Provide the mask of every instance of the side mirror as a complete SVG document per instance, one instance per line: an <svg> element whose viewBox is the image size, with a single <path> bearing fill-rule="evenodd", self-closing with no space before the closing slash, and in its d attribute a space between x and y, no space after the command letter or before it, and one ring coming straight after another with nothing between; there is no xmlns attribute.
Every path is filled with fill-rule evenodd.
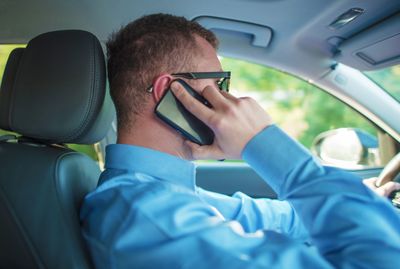
<svg viewBox="0 0 400 269"><path fill-rule="evenodd" d="M315 139L311 147L311 151L322 160L324 164L326 164L349 169L357 169L370 166L376 166L380 163L379 160L378 141L376 137L362 130L354 128L341 128L321 133Z"/></svg>

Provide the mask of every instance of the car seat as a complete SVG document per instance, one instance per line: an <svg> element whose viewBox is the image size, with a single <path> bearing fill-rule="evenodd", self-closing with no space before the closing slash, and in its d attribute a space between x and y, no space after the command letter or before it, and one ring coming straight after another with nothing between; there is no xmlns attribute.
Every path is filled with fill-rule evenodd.
<svg viewBox="0 0 400 269"><path fill-rule="evenodd" d="M69 149L65 143L86 144L96 143L104 137L115 114L114 108L106 91L106 72L104 56L100 42L93 34L78 30L64 30L42 34L32 39L25 48L14 49L8 60L0 90L0 128L13 134L0 137L0 268L93 268L92 263L80 232L79 211L81 203L85 195L96 187L100 172L99 165L86 155Z"/></svg>

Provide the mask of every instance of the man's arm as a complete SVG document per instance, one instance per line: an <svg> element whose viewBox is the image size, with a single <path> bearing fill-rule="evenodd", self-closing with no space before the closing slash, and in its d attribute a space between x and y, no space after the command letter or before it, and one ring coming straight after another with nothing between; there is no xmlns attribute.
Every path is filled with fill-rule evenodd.
<svg viewBox="0 0 400 269"><path fill-rule="evenodd" d="M235 98L227 93L223 93L212 87L206 87L203 91L203 96L212 103L213 108L204 107L181 88L173 87L174 93L187 109L208 125L215 133L214 143L209 146L201 146L188 143L194 158L213 157L218 159L243 157L275 191L280 199L286 199L291 203L303 222L320 254L327 262L337 268L393 268L392 263L400 253L400 218L389 203L366 188L359 178L340 170L319 165L305 149L286 135L277 126L271 126L271 120L254 100L247 98ZM311 257L301 251L297 258ZM275 247L280 249L279 239ZM306 268L299 264L298 268ZM282 248L282 254L286 251Z"/></svg>
<svg viewBox="0 0 400 269"><path fill-rule="evenodd" d="M279 233L268 231L260 231L253 233L244 232L239 222L226 220L190 190L169 183L145 184L126 182L123 188L109 188L86 197L84 207L81 211L84 235L89 245L98 268L211 268L282 268L301 269L316 268L320 269L337 268L393 268L393 263L400 255L400 220L388 202L374 194L364 186L359 179L348 173L320 166L303 148L293 141L275 126L270 126L251 140L244 150L244 157L275 189L279 195L285 197L292 202L307 228L316 248L310 248ZM104 262L104 257L109 257L111 265Z"/></svg>
<svg viewBox="0 0 400 269"><path fill-rule="evenodd" d="M301 241L305 241L309 240L309 234L291 205L287 201L283 201L275 199L260 198L256 199L252 198L241 192L237 192L231 196L205 190L197 186L197 193L206 203L216 208L223 216L227 220L233 220L238 221L246 232L250 233L259 230L270 230L285 234L292 238ZM379 188L374 185L377 178L363 179L365 185L379 195L387 198L391 192L400 189L400 183L394 182L388 182Z"/></svg>
<svg viewBox="0 0 400 269"><path fill-rule="evenodd" d="M377 177L373 177L373 178L364 179L363 182L364 184L376 193L381 196L385 197L389 197L389 196L393 191L397 191L400 190L400 183L391 181L387 182L384 184L378 187L377 188L376 183L378 179Z"/></svg>
<svg viewBox="0 0 400 269"><path fill-rule="evenodd" d="M239 222L242 226L245 232L251 233L260 230L269 230L285 234L292 238L303 242L309 239L309 235L298 216L291 206L287 201L281 201L273 199L267 199L263 198L257 199L252 198L243 193L239 192L235 193L233 196L229 196L218 193L207 191L197 187L197 192L203 201L216 208L223 216L227 220L234 220Z"/></svg>
<svg viewBox="0 0 400 269"><path fill-rule="evenodd" d="M380 197L364 186L360 178L338 169L320 166L307 151L287 136L277 126L270 126L251 140L244 150L243 157L270 185L277 193L279 198L289 200L302 220L319 252L331 263L338 268L356 267L377 268L390 268L395 256L400 254L400 218L386 199Z"/></svg>

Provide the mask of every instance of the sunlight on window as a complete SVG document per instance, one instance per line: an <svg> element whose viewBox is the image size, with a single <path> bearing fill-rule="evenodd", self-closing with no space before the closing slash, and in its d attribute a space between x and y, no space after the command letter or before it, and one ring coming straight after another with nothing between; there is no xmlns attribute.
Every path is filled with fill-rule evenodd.
<svg viewBox="0 0 400 269"><path fill-rule="evenodd" d="M236 96L248 96L256 99L261 106L271 115L276 123L290 135L309 148L316 136L325 131L345 127L357 127L376 136L376 128L367 120L349 107L330 95L321 90L317 87L305 81L293 76L275 69L239 60L223 57L221 61L224 70L232 72L231 77L231 93Z"/></svg>

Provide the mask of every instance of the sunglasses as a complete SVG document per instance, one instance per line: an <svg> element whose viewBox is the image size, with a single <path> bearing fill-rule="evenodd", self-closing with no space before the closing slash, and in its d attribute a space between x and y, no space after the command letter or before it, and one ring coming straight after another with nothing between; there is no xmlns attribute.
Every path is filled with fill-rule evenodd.
<svg viewBox="0 0 400 269"><path fill-rule="evenodd" d="M217 83L218 88L222 91L229 92L230 76L231 72L227 71L229 72L194 72L180 73L176 73L170 74L176 77L184 78L189 79L204 79L219 78L219 80Z"/></svg>

